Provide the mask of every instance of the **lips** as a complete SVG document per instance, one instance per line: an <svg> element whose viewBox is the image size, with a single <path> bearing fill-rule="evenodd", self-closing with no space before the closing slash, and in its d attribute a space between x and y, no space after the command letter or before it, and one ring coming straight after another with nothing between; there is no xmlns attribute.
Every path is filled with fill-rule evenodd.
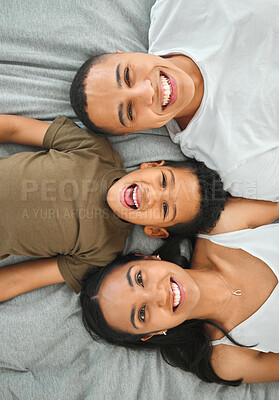
<svg viewBox="0 0 279 400"><path fill-rule="evenodd" d="M175 79L172 76L162 72L160 72L160 98L161 102L162 110L164 110L175 102L177 98L177 87Z"/></svg>
<svg viewBox="0 0 279 400"><path fill-rule="evenodd" d="M184 303L186 295L185 294L185 290L182 284L181 284L177 281L176 281L172 278L171 277L170 282L171 289L173 296L173 312L175 312L178 308L180 306Z"/></svg>
<svg viewBox="0 0 279 400"><path fill-rule="evenodd" d="M133 184L123 188L120 194L120 200L121 204L127 208L135 210L139 209L142 203L142 193L140 188L137 184Z"/></svg>

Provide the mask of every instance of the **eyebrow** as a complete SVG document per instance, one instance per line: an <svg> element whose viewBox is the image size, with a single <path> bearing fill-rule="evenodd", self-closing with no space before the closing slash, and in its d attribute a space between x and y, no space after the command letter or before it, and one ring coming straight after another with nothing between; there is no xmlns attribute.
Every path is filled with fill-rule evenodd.
<svg viewBox="0 0 279 400"><path fill-rule="evenodd" d="M139 329L135 324L134 320L135 316L135 307L133 307L131 311L130 320L135 329Z"/></svg>
<svg viewBox="0 0 279 400"><path fill-rule="evenodd" d="M121 102L118 108L118 115L120 123L125 127L126 127L125 122L124 124L123 113L124 104L122 103Z"/></svg>
<svg viewBox="0 0 279 400"><path fill-rule="evenodd" d="M126 127L123 117L123 112L124 104L122 103L121 102L118 108L118 117L121 124L122 125L125 127ZM122 84L120 72L120 62L117 66L115 71L117 84L120 89L122 89Z"/></svg>
<svg viewBox="0 0 279 400"><path fill-rule="evenodd" d="M172 171L172 169L171 171L168 167L167 170L169 171L171 178L171 183L174 188L175 185L175 177ZM170 221L170 222L174 220L176 216L177 210L176 205L177 204L173 203L173 215Z"/></svg>
<svg viewBox="0 0 279 400"><path fill-rule="evenodd" d="M130 286L133 290L135 290L134 287L131 276L130 272L134 265L133 265L131 266L130 266L127 272L126 277Z"/></svg>
<svg viewBox="0 0 279 400"><path fill-rule="evenodd" d="M129 284L133 291L134 290L135 290L134 286L132 281L130 272L134 265L130 266L127 272L126 277ZM130 316L130 320L135 329L139 329L135 324L135 306L133 306L131 312Z"/></svg>
<svg viewBox="0 0 279 400"><path fill-rule="evenodd" d="M120 73L120 63L119 63L116 68L116 80L119 88L122 88L122 85Z"/></svg>

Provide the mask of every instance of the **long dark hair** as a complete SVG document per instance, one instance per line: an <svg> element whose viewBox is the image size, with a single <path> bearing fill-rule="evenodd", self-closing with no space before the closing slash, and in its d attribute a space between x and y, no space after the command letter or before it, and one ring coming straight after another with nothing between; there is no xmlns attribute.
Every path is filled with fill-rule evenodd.
<svg viewBox="0 0 279 400"><path fill-rule="evenodd" d="M246 347L237 342L230 336L226 330L216 323L210 320L204 319L203 320L197 319L188 320L177 326L168 330L167 336L161 335L155 335L147 341L141 341L147 334L136 335L125 332L115 330L108 325L102 313L97 297L100 286L106 276L114 269L136 260L144 259L144 257L131 254L118 257L106 267L98 268L94 267L88 270L83 279L80 300L82 308L82 318L85 327L94 340L104 339L109 342L118 345L134 349L160 349L163 359L169 364L173 366L178 367L185 371L194 373L201 379L206 382L212 383L213 382L226 385L237 386L241 385L242 379L234 380L225 380L219 377L214 371L211 365L210 360L212 352L212 344L205 325L210 325L218 329L234 344L242 347ZM179 244L176 238L166 243L156 252L160 257L166 261L174 262L183 268L189 269L190 265L188 260L179 253Z"/></svg>

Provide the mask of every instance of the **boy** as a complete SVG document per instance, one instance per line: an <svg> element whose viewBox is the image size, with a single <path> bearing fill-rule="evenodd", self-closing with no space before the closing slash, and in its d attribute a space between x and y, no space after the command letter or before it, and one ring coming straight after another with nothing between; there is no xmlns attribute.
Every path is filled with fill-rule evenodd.
<svg viewBox="0 0 279 400"><path fill-rule="evenodd" d="M1 159L2 184L1 201L0 257L4 258L10 254L50 258L42 260L27 262L0 269L0 301L6 300L19 294L44 286L64 281L77 293L80 289L80 281L85 271L93 265L103 266L110 262L125 246L126 239L132 228L129 222L145 225L145 233L152 237L167 237L170 232L191 232L199 230L208 230L214 226L225 204L226 196L218 175L201 164L194 161L185 162L184 168L164 166L164 161L147 163L142 164L140 169L125 175L125 170L121 159L106 139L95 136L81 129L65 117L58 117L52 124L23 117L1 115L0 120L0 141L17 143L44 147L50 151L25 152Z"/></svg>

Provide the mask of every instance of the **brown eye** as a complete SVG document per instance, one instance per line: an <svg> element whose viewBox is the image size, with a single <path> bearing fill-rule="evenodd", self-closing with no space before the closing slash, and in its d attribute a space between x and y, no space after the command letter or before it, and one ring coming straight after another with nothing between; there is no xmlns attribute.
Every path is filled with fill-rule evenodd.
<svg viewBox="0 0 279 400"><path fill-rule="evenodd" d="M136 281L139 285L143 287L143 282L142 278L141 271L139 271L136 276Z"/></svg>
<svg viewBox="0 0 279 400"><path fill-rule="evenodd" d="M143 307L139 310L139 320L142 322L146 321L145 320L145 306Z"/></svg>
<svg viewBox="0 0 279 400"><path fill-rule="evenodd" d="M168 207L166 203L163 203L163 207L164 217L165 219L168 209Z"/></svg>

